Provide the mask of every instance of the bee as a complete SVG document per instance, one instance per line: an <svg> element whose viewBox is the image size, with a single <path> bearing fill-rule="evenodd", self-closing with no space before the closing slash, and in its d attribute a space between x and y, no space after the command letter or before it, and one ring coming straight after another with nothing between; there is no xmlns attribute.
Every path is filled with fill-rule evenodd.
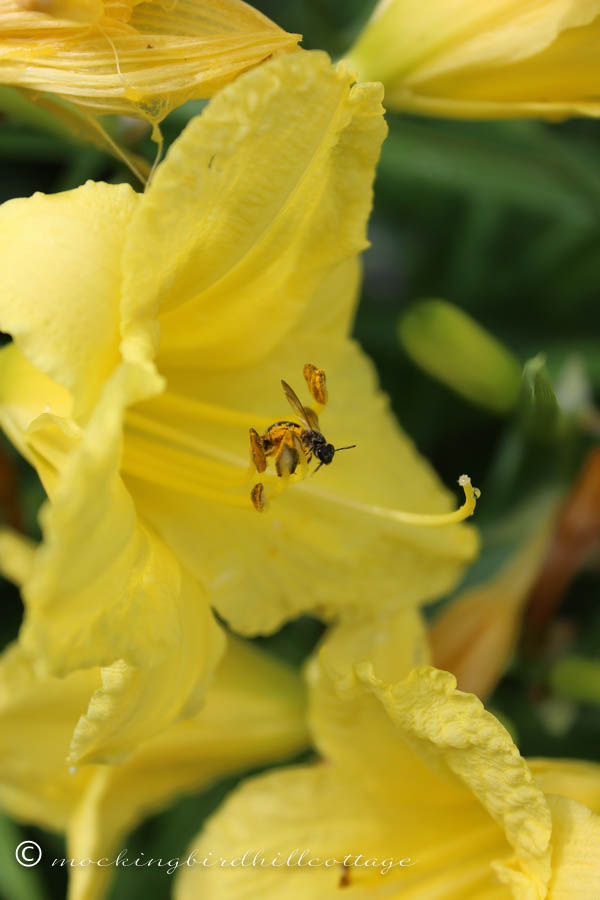
<svg viewBox="0 0 600 900"><path fill-rule="evenodd" d="M285 395L301 423L286 421L275 422L261 435L252 427L249 432L251 457L259 474L266 470L268 457L273 457L277 476L288 476L295 472L299 463L305 467L314 457L320 462L314 471L318 471L322 465L330 465L336 452L353 448L357 445L336 448L327 441L321 431L317 413L310 407L304 406L293 389L282 379L281 384ZM313 397L322 405L326 402L325 373L308 363L304 368L304 374ZM252 493L252 501L257 509L264 507L264 490L262 485L257 485Z"/></svg>

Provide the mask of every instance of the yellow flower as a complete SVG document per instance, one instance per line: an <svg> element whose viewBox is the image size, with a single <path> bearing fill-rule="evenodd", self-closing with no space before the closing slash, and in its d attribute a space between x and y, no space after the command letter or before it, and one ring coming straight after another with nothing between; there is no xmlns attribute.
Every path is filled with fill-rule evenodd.
<svg viewBox="0 0 600 900"><path fill-rule="evenodd" d="M523 760L506 731L474 695L459 692L451 674L421 665L400 681L392 679L406 666L407 654L383 633L371 635L376 653L372 661L352 665L337 646L335 655L324 651L310 670L312 733L326 762L286 769L251 779L235 791L192 844L198 860L209 860L179 873L175 897L180 900L202 897L223 900L255 896L268 900L342 897L344 888L362 898L505 900L595 900L598 894L597 875L600 862L600 766L588 763ZM404 625L414 632L415 622Z"/></svg>
<svg viewBox="0 0 600 900"><path fill-rule="evenodd" d="M238 633L268 633L305 610L330 619L341 614L362 616L422 602L450 588L476 549L475 533L464 525L423 529L407 523L395 508L443 514L455 503L398 428L377 386L371 365L348 335L358 284L357 254L364 248L374 167L385 131L379 85L355 85L344 65L334 69L325 54L300 52L268 62L225 87L175 143L144 196L125 185L89 184L72 192L10 201L0 211L0 262L3 273L0 327L15 338L0 354L0 420L13 442L37 469L52 501L41 511L44 540L22 585L27 612L20 640L43 672L62 675L85 666L116 666L120 690L109 676L113 724L89 713L99 733L78 745L77 759L114 759L174 718L192 711L221 649L209 602ZM262 428L290 414L279 383L282 375L294 383L306 360L319 361L330 375L331 397L321 424L335 444L357 443L359 447L279 497L271 513L257 514L250 503L248 428Z"/></svg>
<svg viewBox="0 0 600 900"><path fill-rule="evenodd" d="M123 837L142 819L185 791L198 790L221 776L278 760L302 750L307 743L303 690L300 679L292 670L242 641L231 641L208 693L201 713L169 728L141 745L124 765L92 765L69 771L65 760L74 723L85 708L89 694L101 683L98 669L74 673L63 679L51 678L38 680L18 644L8 648L0 660L0 805L19 821L68 832L67 857L76 861L113 859L124 846ZM91 865L70 868L69 900L94 900L103 896L114 867Z"/></svg>
<svg viewBox="0 0 600 900"><path fill-rule="evenodd" d="M488 0L484 2L469 0L430 0L424 3L413 0L380 0L369 22L348 55L350 63L361 79L379 79L385 84L387 105L391 108L436 115L482 118L533 116L554 119L570 115L600 115L597 85L600 74L600 59L597 49L600 38L600 0L536 0L526 4L517 0Z"/></svg>
<svg viewBox="0 0 600 900"><path fill-rule="evenodd" d="M133 0L0 0L0 83L16 85L32 92L51 92L97 114L116 113L141 116L156 124L173 108L191 98L209 97L240 74L281 52L295 49L299 36L285 33L266 17L240 0L177 0L171 3Z"/></svg>

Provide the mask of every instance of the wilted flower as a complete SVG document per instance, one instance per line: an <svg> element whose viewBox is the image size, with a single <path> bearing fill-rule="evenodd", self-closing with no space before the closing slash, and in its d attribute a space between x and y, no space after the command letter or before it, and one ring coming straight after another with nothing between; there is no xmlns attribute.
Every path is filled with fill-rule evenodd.
<svg viewBox="0 0 600 900"><path fill-rule="evenodd" d="M123 0L0 0L0 83L15 85L36 93L51 92L97 114L116 113L141 116L156 124L173 108L189 99L209 97L240 74L279 53L295 49L300 36L288 34L259 12L240 0L176 0L170 2Z"/></svg>

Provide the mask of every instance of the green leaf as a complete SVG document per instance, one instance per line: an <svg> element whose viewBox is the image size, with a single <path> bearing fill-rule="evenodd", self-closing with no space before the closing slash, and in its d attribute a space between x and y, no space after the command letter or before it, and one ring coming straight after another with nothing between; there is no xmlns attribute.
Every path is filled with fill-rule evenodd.
<svg viewBox="0 0 600 900"><path fill-rule="evenodd" d="M520 383L520 367L516 358L497 340L460 309L443 300L423 300L412 307L399 319L398 330L401 343L408 354L420 367L470 401L498 413L509 412L516 405Z"/></svg>

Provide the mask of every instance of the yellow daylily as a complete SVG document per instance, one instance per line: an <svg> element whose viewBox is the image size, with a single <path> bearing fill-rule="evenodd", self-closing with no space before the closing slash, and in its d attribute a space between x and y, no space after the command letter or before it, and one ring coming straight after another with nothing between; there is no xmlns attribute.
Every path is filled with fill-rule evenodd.
<svg viewBox="0 0 600 900"><path fill-rule="evenodd" d="M113 859L124 846L123 837L142 819L185 791L198 790L223 775L282 759L303 749L308 742L302 681L294 671L244 642L232 640L217 670L215 681L208 691L202 712L173 726L141 745L123 765L90 765L69 771L66 756L74 724L86 707L89 693L101 683L98 669L73 673L65 678L38 679L19 645L12 645L0 659L0 805L19 821L67 832L67 857L75 861ZM95 900L103 896L115 865L74 865L69 868L69 900Z"/></svg>
<svg viewBox="0 0 600 900"><path fill-rule="evenodd" d="M241 0L178 0L172 3L130 0L0 0L0 83L18 86L31 93L50 92L96 114L117 113L143 117L156 124L173 108L191 98L207 98L239 75L275 55L295 49L300 36L287 34L266 17Z"/></svg>
<svg viewBox="0 0 600 900"><path fill-rule="evenodd" d="M348 337L358 284L357 254L364 248L374 168L384 131L380 85L356 84L344 65L334 68L325 54L302 52L277 58L242 76L218 94L175 143L143 196L124 185L88 184L72 192L10 201L0 209L0 257L3 273L0 327L15 338L0 354L0 420L14 443L37 469L51 499L41 512L44 540L22 585L27 612L20 639L42 672L60 674L91 666L118 667L107 678L101 707L113 706L112 725L90 709L90 732L81 730L77 759L114 759L174 718L192 712L221 649L208 602L241 634L268 633L304 610L329 618L344 614L363 615L421 603L450 588L476 549L475 533L463 525L423 529L410 524L397 508L444 515L454 502L399 429L377 387L371 363ZM296 382L306 360L318 361L330 375L331 398L322 423L338 446L350 439L360 447L279 497L270 513L257 514L249 501L248 428L263 428L286 415L280 377Z"/></svg>
<svg viewBox="0 0 600 900"><path fill-rule="evenodd" d="M349 62L362 79L379 79L386 85L386 103L390 108L434 115L482 118L533 116L554 119L572 115L599 116L600 106L597 85L600 74L600 61L597 51L600 34L600 0L538 0L525 4L516 0L488 0L484 3L467 0L432 0L424 3L413 0L380 0L365 28L348 54Z"/></svg>
<svg viewBox="0 0 600 900"><path fill-rule="evenodd" d="M502 726L473 695L456 690L456 681L449 673L421 665L400 681L384 681L380 674L399 672L394 641L372 661L345 665L326 648L310 669L312 733L325 761L266 774L246 782L233 793L189 849L196 864L180 871L175 895L178 900L190 900L199 896L224 900L246 897L324 900L345 892L365 898L480 900L596 900L600 852L600 765L563 761L525 761Z"/></svg>

